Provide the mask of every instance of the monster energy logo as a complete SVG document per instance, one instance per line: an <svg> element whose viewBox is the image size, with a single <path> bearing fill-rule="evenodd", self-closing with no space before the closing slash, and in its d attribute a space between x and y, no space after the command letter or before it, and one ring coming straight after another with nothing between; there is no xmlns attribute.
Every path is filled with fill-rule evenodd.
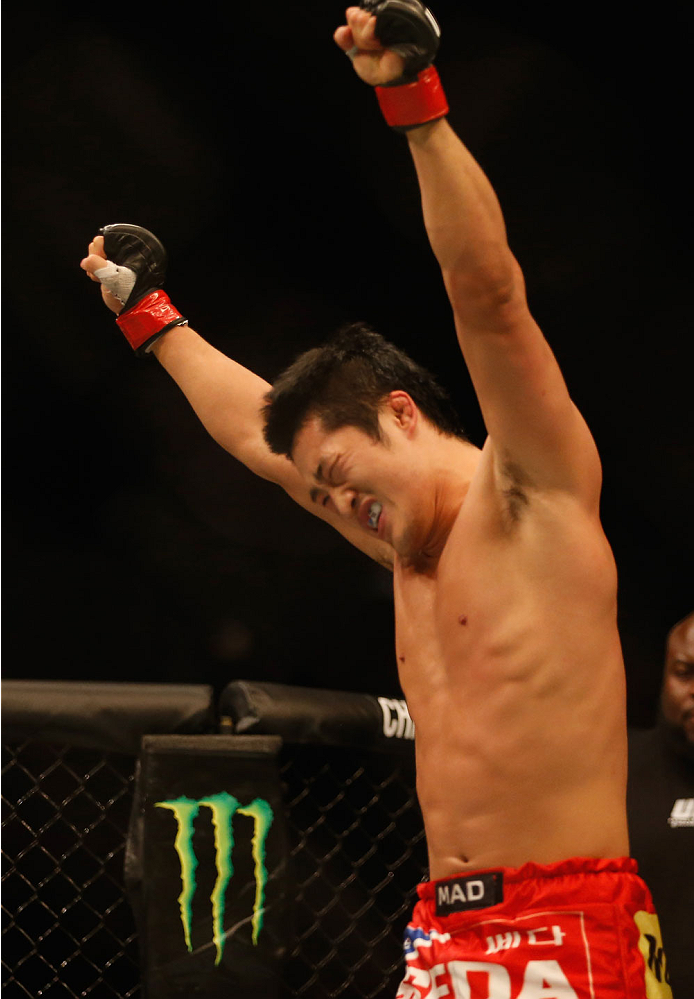
<svg viewBox="0 0 694 999"><path fill-rule="evenodd" d="M272 809L267 801L258 797L248 805L241 807L237 798L225 792L199 799L193 799L183 796L176 799L156 802L155 806L173 811L177 824L177 834L173 844L180 860L182 891L178 898L185 942L188 950L192 953L191 931L193 898L197 887L196 876L198 862L193 845L194 823L201 807L210 809L214 831L215 860L217 876L211 895L213 926L213 940L216 950L215 966L221 962L224 945L224 923L226 890L234 872L232 858L235 844L233 828L233 819L235 814L251 817L254 822L252 849L256 889L252 917L252 943L256 945L263 923L264 905L267 874L265 863L265 847L268 833L274 817Z"/></svg>

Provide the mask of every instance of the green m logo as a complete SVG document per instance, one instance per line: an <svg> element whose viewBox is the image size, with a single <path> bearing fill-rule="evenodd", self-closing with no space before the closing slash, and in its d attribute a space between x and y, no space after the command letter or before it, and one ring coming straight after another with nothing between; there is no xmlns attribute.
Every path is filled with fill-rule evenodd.
<svg viewBox="0 0 694 999"><path fill-rule="evenodd" d="M241 808L239 800L225 791L202 799L193 799L183 796L176 799L156 802L154 806L171 810L177 821L177 834L173 844L180 860L182 891L178 898L185 941L188 951L192 953L191 931L193 898L197 887L196 876L198 862L193 845L194 823L201 808L209 808L214 829L215 857L217 876L211 895L213 926L213 939L216 950L215 966L221 962L224 945L224 922L226 890L234 872L232 858L235 844L233 828L233 819L235 814L251 817L254 821L252 844L256 890L252 918L252 941L255 946L263 923L264 906L267 872L265 865L265 847L268 833L274 817L273 811L268 802L260 798L255 799L248 805Z"/></svg>

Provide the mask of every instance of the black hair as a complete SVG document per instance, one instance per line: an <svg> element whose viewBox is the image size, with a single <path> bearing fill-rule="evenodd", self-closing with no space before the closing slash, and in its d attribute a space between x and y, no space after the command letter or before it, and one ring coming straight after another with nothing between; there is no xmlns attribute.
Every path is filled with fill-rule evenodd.
<svg viewBox="0 0 694 999"><path fill-rule="evenodd" d="M318 416L326 430L331 431L347 425L359 428L375 441L381 440L378 418L379 407L391 391L400 390L407 392L421 411L443 434L467 440L453 406L446 392L429 372L365 324L351 323L340 328L325 344L302 353L276 380L265 398L263 413L265 421L264 434L267 444L274 453L291 456L295 436L310 416Z"/></svg>

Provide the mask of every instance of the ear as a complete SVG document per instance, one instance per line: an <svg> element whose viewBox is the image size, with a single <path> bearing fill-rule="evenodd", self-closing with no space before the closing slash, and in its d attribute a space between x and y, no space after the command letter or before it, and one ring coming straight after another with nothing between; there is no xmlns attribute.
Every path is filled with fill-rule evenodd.
<svg viewBox="0 0 694 999"><path fill-rule="evenodd" d="M417 428L419 414L419 410L409 394L401 389L390 392L386 400L386 410L387 414L401 430L405 431L408 436L412 436Z"/></svg>

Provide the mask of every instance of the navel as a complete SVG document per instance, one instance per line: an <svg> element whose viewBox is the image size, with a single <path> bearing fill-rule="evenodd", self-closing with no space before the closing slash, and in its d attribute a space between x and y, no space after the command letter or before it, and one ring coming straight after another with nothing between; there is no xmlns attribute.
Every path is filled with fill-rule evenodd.
<svg viewBox="0 0 694 999"><path fill-rule="evenodd" d="M467 625L468 621L468 619L466 615L460 615L458 618L458 623L461 625Z"/></svg>

